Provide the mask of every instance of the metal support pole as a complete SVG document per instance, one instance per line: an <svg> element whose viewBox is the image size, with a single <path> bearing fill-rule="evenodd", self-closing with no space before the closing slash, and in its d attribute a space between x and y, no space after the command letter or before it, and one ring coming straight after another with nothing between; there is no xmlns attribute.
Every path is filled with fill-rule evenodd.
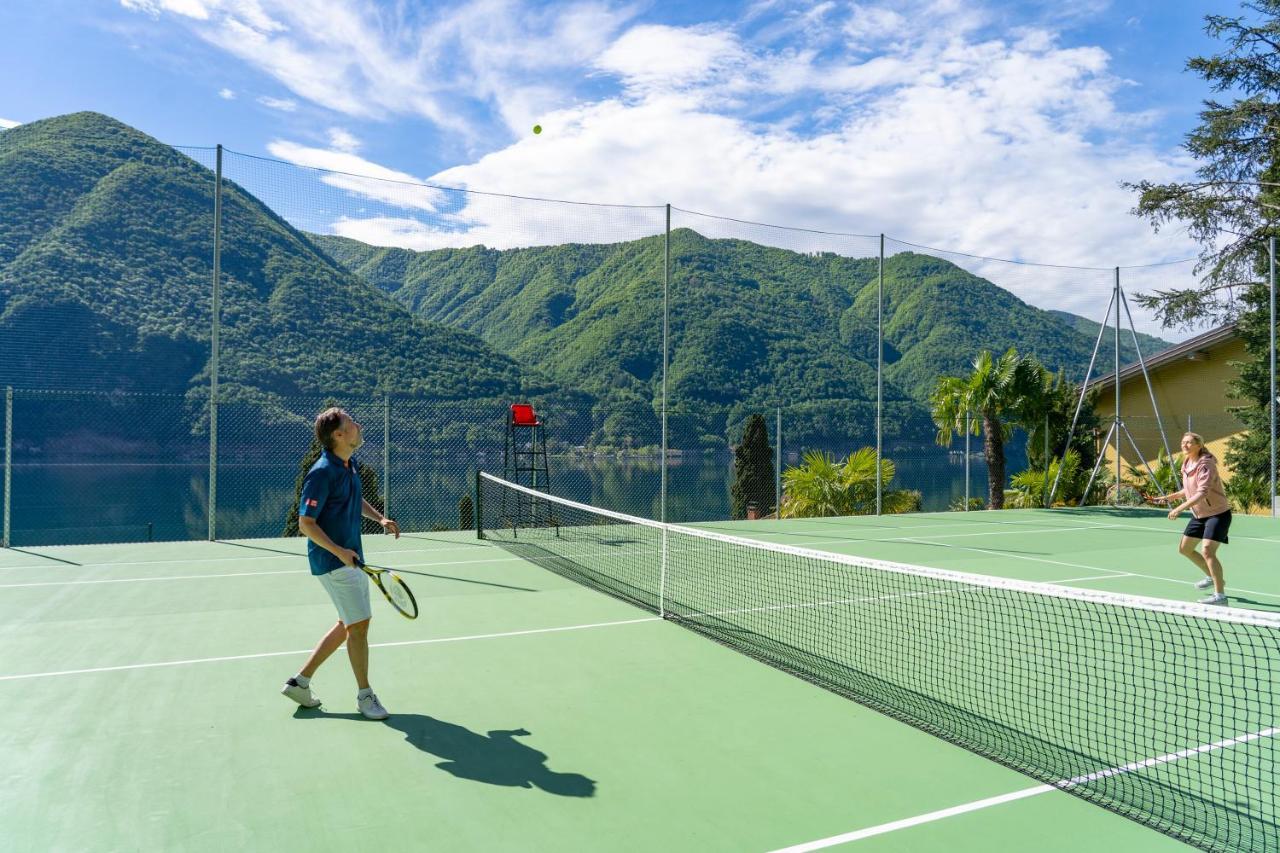
<svg viewBox="0 0 1280 853"><path fill-rule="evenodd" d="M1044 430L1044 452L1046 469L1045 470L1045 479L1044 483L1047 487L1049 480L1049 473L1051 469L1050 444L1049 430L1050 428L1050 417L1046 411ZM1050 508L1051 504L1048 491L1046 489L1045 494L1045 508Z"/></svg>
<svg viewBox="0 0 1280 853"><path fill-rule="evenodd" d="M383 514L391 518L390 501L390 471L390 425L391 411L389 394L384 394L384 409L383 460Z"/></svg>
<svg viewBox="0 0 1280 853"><path fill-rule="evenodd" d="M1114 421L1117 428L1121 421L1121 393L1120 370L1121 365L1120 350L1121 303L1120 292L1120 276L1119 267L1115 267L1115 299L1116 305L1114 345L1115 367L1115 408ZM1115 484L1115 498L1118 503L1122 476L1121 463L1121 451L1120 430L1115 428L1115 451L1116 455L1115 464L1116 473Z"/></svg>
<svg viewBox="0 0 1280 853"><path fill-rule="evenodd" d="M1277 433L1276 364L1276 239L1273 235L1269 240L1269 266L1270 320L1269 371L1270 387L1269 392L1270 428L1269 446L1270 450L1270 474L1271 516L1276 517L1276 498Z"/></svg>
<svg viewBox="0 0 1280 853"><path fill-rule="evenodd" d="M0 546L7 548L11 546L11 528L12 486L11 481L12 457L13 397L13 387L7 386L5 397L5 419L4 464L3 512L3 534Z"/></svg>
<svg viewBox="0 0 1280 853"><path fill-rule="evenodd" d="M1129 323L1133 341L1139 364L1149 396L1158 431L1167 457L1172 461L1173 455L1168 442L1162 419L1145 359L1142 353L1131 311L1128 306L1127 297L1121 289L1121 298ZM1140 451L1139 456L1146 462ZM1180 475L1178 480L1181 487Z"/></svg>
<svg viewBox="0 0 1280 853"><path fill-rule="evenodd" d="M775 518L781 520L782 489L781 482L783 443L782 439L782 409L779 405L777 411L775 437L776 456L775 463Z"/></svg>
<svg viewBox="0 0 1280 853"><path fill-rule="evenodd" d="M882 497L883 493L882 470L883 387L883 297L885 236L882 232L880 236L879 251L879 262L877 286L877 388L876 411L876 515L882 514Z"/></svg>
<svg viewBox="0 0 1280 853"><path fill-rule="evenodd" d="M1088 367L1081 383L1081 391L1063 448L1069 448L1074 438L1074 433L1084 402L1090 378L1092 374L1109 321L1112 303L1117 301L1113 290L1108 305L1098 329L1098 334ZM1050 491L1050 501L1055 497L1063 469L1061 465ZM1101 454L1101 448L1097 451ZM1098 459L1103 458L1099 454Z"/></svg>
<svg viewBox="0 0 1280 853"><path fill-rule="evenodd" d="M220 339L221 241L222 173L223 147L218 143L216 150L216 161L214 203L214 240L211 324L210 405L209 413L210 423L208 506L208 540L216 540L218 407Z"/></svg>
<svg viewBox="0 0 1280 853"><path fill-rule="evenodd" d="M665 524L667 519L668 463L668 419L667 415L668 399L669 337L669 298L671 271L670 239L671 233L671 205L667 203L665 213L662 341L663 361L661 392L661 444L662 458L660 492L660 520ZM658 616L665 619L665 595L668 549L668 532L665 525L662 530L662 554L659 584L659 601Z"/></svg>
<svg viewBox="0 0 1280 853"><path fill-rule="evenodd" d="M971 416L970 412L966 411L965 416L965 446L964 473L965 495L964 510L968 511L970 508L971 494L970 489L970 453L971 431Z"/></svg>

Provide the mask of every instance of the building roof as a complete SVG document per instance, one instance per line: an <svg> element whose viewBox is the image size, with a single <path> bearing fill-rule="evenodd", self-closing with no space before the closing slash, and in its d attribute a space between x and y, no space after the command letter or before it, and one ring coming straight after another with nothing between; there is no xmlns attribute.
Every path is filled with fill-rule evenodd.
<svg viewBox="0 0 1280 853"><path fill-rule="evenodd" d="M1200 360L1208 350L1234 339L1237 333L1236 324L1232 323L1212 329L1151 356L1143 355L1147 370L1152 371L1160 367L1183 360ZM1091 391L1102 390L1114 385L1116 373L1112 372L1090 382L1087 387ZM1119 374L1121 383L1141 374L1142 364L1135 362L1121 368Z"/></svg>

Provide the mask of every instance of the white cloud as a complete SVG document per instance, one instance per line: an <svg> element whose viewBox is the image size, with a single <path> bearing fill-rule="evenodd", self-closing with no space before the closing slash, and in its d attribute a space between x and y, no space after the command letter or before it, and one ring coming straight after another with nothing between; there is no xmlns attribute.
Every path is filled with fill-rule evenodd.
<svg viewBox="0 0 1280 853"><path fill-rule="evenodd" d="M852 4L850 17L843 27L844 32L854 43L855 47L868 42L880 43L888 39L894 39L908 29L908 21L902 14L891 8L861 4Z"/></svg>
<svg viewBox="0 0 1280 853"><path fill-rule="evenodd" d="M326 171L319 179L326 184L349 192L352 196L384 202L409 210L436 212L443 204L446 196L439 190L423 186L421 179L409 174L381 166L349 152L307 147L294 143L277 140L267 146L269 153L282 160L301 166Z"/></svg>
<svg viewBox="0 0 1280 853"><path fill-rule="evenodd" d="M342 128L337 127L333 127L328 130L328 136L331 147L339 151L351 153L357 152L362 145L361 141L348 131Z"/></svg>
<svg viewBox="0 0 1280 853"><path fill-rule="evenodd" d="M597 69L617 75L627 87L639 91L677 89L690 85L705 83L745 61L746 57L734 36L728 32L711 28L693 29L647 25L632 28L600 55L594 64Z"/></svg>
<svg viewBox="0 0 1280 853"><path fill-rule="evenodd" d="M598 1L536 9L517 0L475 0L441 10L410 6L358 6L331 0L203 0L208 20L182 17L203 38L273 77L297 97L359 120L421 115L483 147L471 161L441 171L430 182L526 196L649 205L665 202L742 219L837 231L876 234L978 254L1103 268L1194 255L1194 246L1177 227L1157 234L1129 212L1135 198L1118 186L1121 180L1167 180L1189 175L1192 165L1183 155L1150 142L1152 115L1120 108L1107 52L1095 47L1062 47L1053 21L1080 20L1096 0L1046 4L1042 20L1014 25L1006 10L970 0L905 0L834 5L768 0L754 4L741 21L685 27L648 23L627 27L637 12ZM662 226L658 213L537 203L473 194L461 205L445 192L410 185L415 178L358 157L359 139L334 127L324 149L278 140L270 151L291 162L367 176L324 175L323 181L348 193L352 204L330 214L334 231L378 243L424 248L482 243L494 247L632 238ZM1105 304L1108 272L1064 272L955 259L1037 304L1093 315ZM680 213L681 222L712 234L865 254L874 244L698 220ZM128 0L130 8L178 15L168 0ZM507 127L508 135L478 133L477 115ZM527 132L535 121L546 129L537 137Z"/></svg>
<svg viewBox="0 0 1280 853"><path fill-rule="evenodd" d="M686 34L696 48L667 88L638 70L639 44L675 36L649 29L623 36L602 62L625 81L624 95L561 109L542 116L545 132L434 175L430 182L527 196L644 205L664 202L741 219L864 234L886 233L916 243L961 249L968 253L1105 269L1064 271L947 256L1035 304L1095 316L1106 306L1112 266L1188 257L1195 249L1177 228L1157 234L1129 212L1135 201L1118 183L1139 178L1167 180L1188 174L1192 165L1183 157L1144 142L1145 115L1122 112L1112 97L1120 83L1107 73L1107 54L1095 48L1061 48L1048 32L1026 31L1016 41L988 40L920 43L889 56L831 66L798 54L774 63L728 39L708 40L704 30ZM623 214L618 208L581 210L474 195L450 219L345 215L333 225L337 231L372 242L423 248L479 244L502 247L569 240L608 242L649 233L657 214ZM826 130L802 132L772 123L758 124L719 107L749 80L774 92L797 86L831 96L835 119ZM875 242L817 237L803 233L752 228L676 213L677 223L713 236L738 236L812 252L824 248L851 254L873 254ZM1185 266L1124 275L1134 282L1187 275ZM793 77L784 87L779 69L789 67ZM1149 320L1138 317L1143 330L1159 331Z"/></svg>
<svg viewBox="0 0 1280 853"><path fill-rule="evenodd" d="M121 0L122 6L127 9L146 13L155 16L167 12L198 20L208 20L210 16L208 5L200 0Z"/></svg>
<svg viewBox="0 0 1280 853"><path fill-rule="evenodd" d="M187 0L121 0L125 8L157 15L172 13L202 38L274 78L298 97L351 117L373 119L410 115L425 117L448 131L478 138L473 122L477 112L497 116L512 130L525 128L535 116L574 100L562 85L547 85L547 79L581 71L603 49L635 11L589 0L541 9L517 0L472 0L459 6L421 9L401 4L381 7L338 0ZM193 14L196 7L204 11L203 17Z"/></svg>
<svg viewBox="0 0 1280 853"><path fill-rule="evenodd" d="M228 88L221 88L218 94L220 98L227 100L234 100L236 97L236 93L232 90Z"/></svg>
<svg viewBox="0 0 1280 853"><path fill-rule="evenodd" d="M260 96L257 100L259 103L269 108L285 112L295 112L298 108L298 103L291 99L281 99L268 96Z"/></svg>
<svg viewBox="0 0 1280 853"><path fill-rule="evenodd" d="M8 129L19 126L21 122L15 120L0 118L0 129Z"/></svg>

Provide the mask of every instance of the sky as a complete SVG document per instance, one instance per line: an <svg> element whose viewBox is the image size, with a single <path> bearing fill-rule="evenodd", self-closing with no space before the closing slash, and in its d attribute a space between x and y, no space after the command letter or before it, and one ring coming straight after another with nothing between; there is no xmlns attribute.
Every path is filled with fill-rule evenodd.
<svg viewBox="0 0 1280 853"><path fill-rule="evenodd" d="M563 240L598 241L650 233L670 202L674 224L806 250L859 251L871 242L705 220L690 211L801 229L871 236L1024 263L1018 266L968 258L964 264L1034 303L1100 318L1115 268L1190 259L1198 250L1177 225L1157 232L1131 212L1135 198L1122 181L1182 179L1196 166L1180 147L1210 90L1184 68L1187 58L1219 49L1203 30L1206 13L1239 14L1239 3L1222 0L898 0L894 2L598 2L293 0L10 0L0 5L0 128L85 109L109 114L171 145L209 146L347 175L301 172L241 158L245 184L302 227L418 249L482 243L500 248ZM1189 263L1123 273L1133 293L1187 279ZM481 192L653 209L537 206L511 198L420 189L414 181ZM1097 268L1080 272L1028 266L1024 262ZM1159 331L1140 315L1139 330Z"/></svg>

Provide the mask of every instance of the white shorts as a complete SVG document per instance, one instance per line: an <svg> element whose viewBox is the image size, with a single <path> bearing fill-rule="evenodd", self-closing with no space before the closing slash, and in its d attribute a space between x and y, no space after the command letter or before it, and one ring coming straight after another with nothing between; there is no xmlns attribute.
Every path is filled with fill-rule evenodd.
<svg viewBox="0 0 1280 853"><path fill-rule="evenodd" d="M330 572L318 576L336 607L341 621L346 627L371 618L370 583L367 574L362 570L348 566L343 566Z"/></svg>

